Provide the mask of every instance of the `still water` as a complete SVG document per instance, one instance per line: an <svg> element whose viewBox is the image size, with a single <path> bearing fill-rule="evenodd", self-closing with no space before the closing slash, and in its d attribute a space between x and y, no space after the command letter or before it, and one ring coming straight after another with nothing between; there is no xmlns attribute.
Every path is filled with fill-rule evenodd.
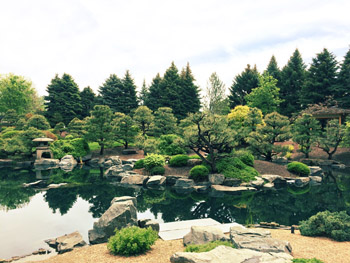
<svg viewBox="0 0 350 263"><path fill-rule="evenodd" d="M249 192L234 196L228 195L217 197L210 194L199 194L194 192L187 194L180 194L169 188L162 190L155 190L140 188L128 188L116 185L101 178L99 170L77 169L67 174L61 170L54 170L46 173L47 180L52 183L69 182L68 186L55 189L44 190L32 188L23 188L21 184L37 181L37 174L31 170L0 170L0 258L8 258L12 256L28 254L40 248L47 248L44 240L77 231L81 233L85 241L88 241L88 230L92 228L94 222L108 209L110 202L114 197L127 195L137 197L138 218L151 218L161 222L196 219L209 217L223 223L236 222L243 224L251 224L263 221L268 222L276 222L286 225L298 224L299 220L304 220L317 212L326 210L335 211L345 210L350 212L350 172L345 170L329 173L322 184L300 188L288 187L273 191Z"/></svg>

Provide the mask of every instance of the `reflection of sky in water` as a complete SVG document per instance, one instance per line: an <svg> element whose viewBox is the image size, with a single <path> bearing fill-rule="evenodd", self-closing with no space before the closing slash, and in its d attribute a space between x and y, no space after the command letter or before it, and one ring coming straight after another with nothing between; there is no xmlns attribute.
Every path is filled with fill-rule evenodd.
<svg viewBox="0 0 350 263"><path fill-rule="evenodd" d="M93 223L99 219L93 217L88 211L91 205L86 201L78 197L72 208L70 208L68 212L62 216L57 208L55 214L45 201L43 197L46 192L41 192L32 197L29 203L20 208L7 211L0 211L0 258L9 258L13 256L20 256L29 254L40 248L48 248L44 240L57 237L62 235L71 233L78 230L82 235L85 241L88 242L88 230L93 228ZM145 212L138 214L138 219L155 218L148 208ZM157 221L163 222L159 213Z"/></svg>

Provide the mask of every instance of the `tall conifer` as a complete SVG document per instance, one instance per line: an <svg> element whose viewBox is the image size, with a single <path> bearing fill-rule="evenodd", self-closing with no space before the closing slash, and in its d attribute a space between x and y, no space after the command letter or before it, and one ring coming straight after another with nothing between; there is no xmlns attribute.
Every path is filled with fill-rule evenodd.
<svg viewBox="0 0 350 263"><path fill-rule="evenodd" d="M341 67L338 78L338 82L336 90L336 99L338 102L340 107L346 108L350 108L350 49L349 49L344 58L344 60L341 66Z"/></svg>

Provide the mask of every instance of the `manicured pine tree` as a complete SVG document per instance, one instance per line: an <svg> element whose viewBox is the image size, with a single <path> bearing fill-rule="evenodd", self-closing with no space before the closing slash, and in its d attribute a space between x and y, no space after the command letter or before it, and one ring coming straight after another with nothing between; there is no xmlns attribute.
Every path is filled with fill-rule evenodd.
<svg viewBox="0 0 350 263"><path fill-rule="evenodd" d="M246 105L246 103L245 96L251 92L254 88L258 87L259 83L259 73L255 65L252 69L249 64L248 64L246 69L240 74L235 77L233 81L233 83L230 89L230 93L229 97L230 103L230 107L233 108L236 106L241 105Z"/></svg>
<svg viewBox="0 0 350 263"><path fill-rule="evenodd" d="M52 126L55 126L55 124L62 121L67 125L72 119L79 116L82 110L81 99L79 90L77 85L72 77L64 72L61 79L57 74L48 86L47 89L48 96L45 96L46 116Z"/></svg>
<svg viewBox="0 0 350 263"><path fill-rule="evenodd" d="M281 72L280 92L280 96L283 100L280 105L279 112L286 116L291 117L293 113L299 112L301 108L300 103L300 95L302 88L304 84L306 72L306 66L303 61L300 53L298 49L296 49L290 58L287 63L283 68Z"/></svg>
<svg viewBox="0 0 350 263"><path fill-rule="evenodd" d="M350 49L346 54L339 73L338 78L338 82L336 90L336 100L337 100L340 107L345 108L350 108Z"/></svg>
<svg viewBox="0 0 350 263"><path fill-rule="evenodd" d="M163 91L161 85L162 79L159 73L157 73L156 77L152 80L151 87L150 85L148 95L145 99L145 106L146 106L154 112L155 111L160 107L162 107L162 103L161 103L163 96L164 98Z"/></svg>
<svg viewBox="0 0 350 263"><path fill-rule="evenodd" d="M264 71L267 73L271 76L277 80L277 87L280 87L281 77L281 71L278 66L275 56L273 55L271 58L266 70Z"/></svg>
<svg viewBox="0 0 350 263"><path fill-rule="evenodd" d="M337 81L337 74L338 66L334 54L330 53L326 48L320 53L316 54L316 57L312 59L311 65L307 73L307 76L305 84L302 88L301 97L301 103L302 108L306 108L310 104L316 104L321 103L325 101L327 97L334 95L336 89Z"/></svg>
<svg viewBox="0 0 350 263"><path fill-rule="evenodd" d="M96 96L92 89L89 86L85 88L80 93L82 108L81 117L82 119L88 116L90 116L90 112L96 104Z"/></svg>

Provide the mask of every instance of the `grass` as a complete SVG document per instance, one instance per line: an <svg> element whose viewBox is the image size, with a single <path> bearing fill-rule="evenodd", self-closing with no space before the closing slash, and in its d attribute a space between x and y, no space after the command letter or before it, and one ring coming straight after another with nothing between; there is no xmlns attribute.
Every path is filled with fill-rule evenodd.
<svg viewBox="0 0 350 263"><path fill-rule="evenodd" d="M185 250L185 252L193 252L197 253L206 252L210 251L221 245L227 246L235 248L233 244L231 242L227 241L220 241L216 240L218 241L213 241L209 243L198 245L188 245Z"/></svg>

